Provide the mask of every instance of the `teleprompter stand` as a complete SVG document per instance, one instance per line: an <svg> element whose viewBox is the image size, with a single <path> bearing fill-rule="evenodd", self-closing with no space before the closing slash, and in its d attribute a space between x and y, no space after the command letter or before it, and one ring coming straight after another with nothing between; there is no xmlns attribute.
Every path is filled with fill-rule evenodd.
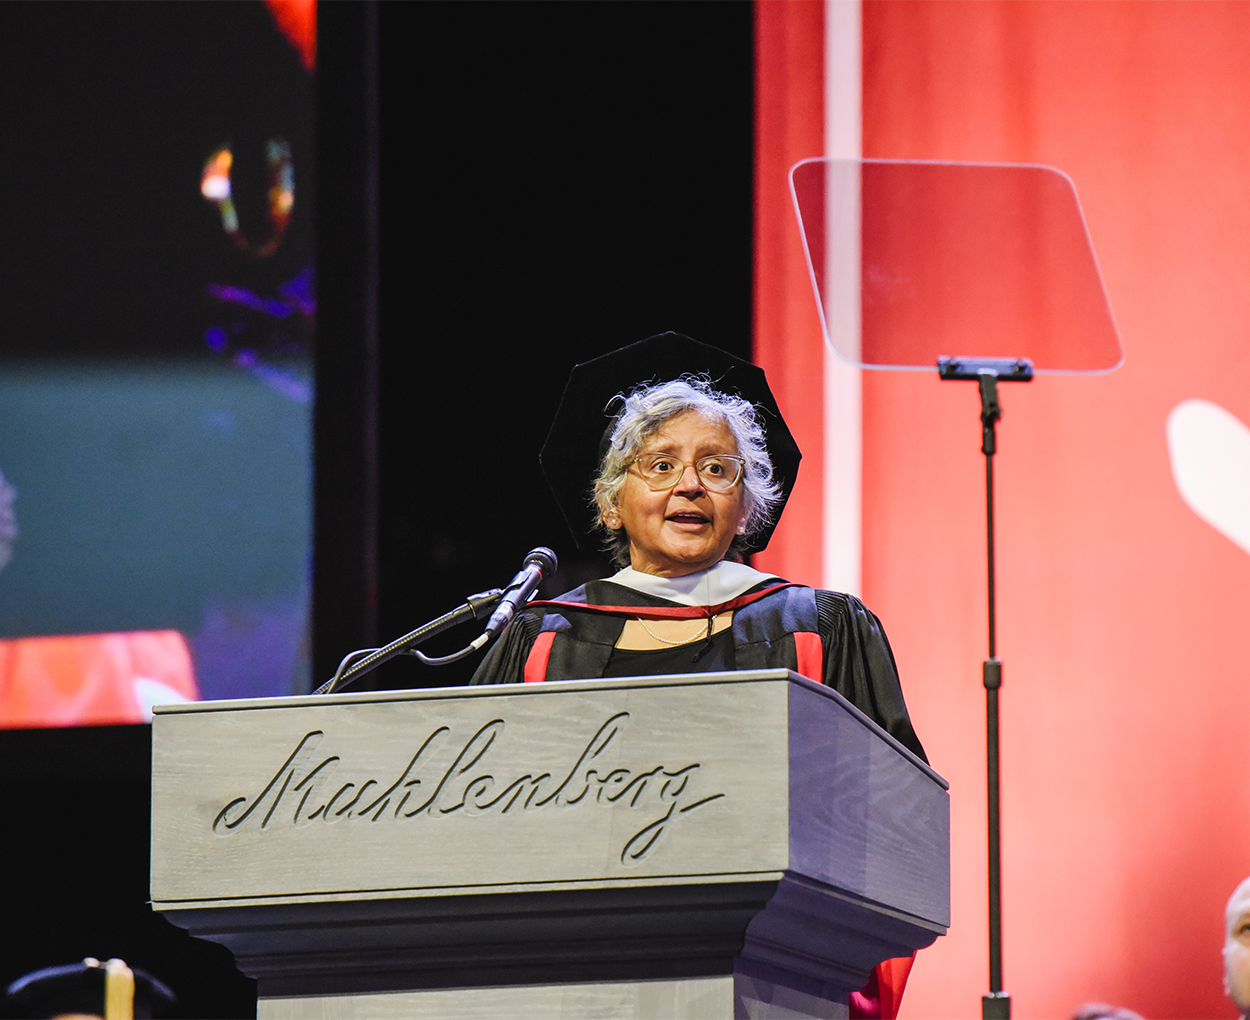
<svg viewBox="0 0 1250 1020"><path fill-rule="evenodd" d="M1010 996L1002 988L1002 946L999 706L998 694L1002 681L1002 664L997 655L996 624L995 522L993 460L996 450L996 427L1003 414L996 387L999 381L1032 381L1034 368L1028 359L983 359L942 357L938 364L941 380L977 381L981 400L982 450L985 457L986 480L988 656L983 665L983 682L986 692L986 716L988 815L989 935L989 991L982 999L983 1020L1007 1020L1010 1016Z"/></svg>
<svg viewBox="0 0 1250 1020"><path fill-rule="evenodd" d="M990 992L982 998L983 1018L1010 1017L1010 997L1002 989L1002 933L998 694L1003 677L995 637L995 532L993 466L997 422L1002 415L997 383L1030 380L1035 373L1097 374L1117 368L1123 352L1073 183L1064 173L1046 166L881 160L808 159L791 168L791 186L822 327L829 346L842 359L863 368L931 371L936 361L941 379L977 381L981 396L982 448L986 458L989 632L989 653L981 674L986 691L989 830ZM944 357L944 351L979 348L979 357Z"/></svg>

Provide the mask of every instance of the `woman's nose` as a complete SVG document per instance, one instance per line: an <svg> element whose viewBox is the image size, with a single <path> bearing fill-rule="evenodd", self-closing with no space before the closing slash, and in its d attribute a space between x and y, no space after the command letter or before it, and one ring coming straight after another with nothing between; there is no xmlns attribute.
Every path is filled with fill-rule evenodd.
<svg viewBox="0 0 1250 1020"><path fill-rule="evenodd" d="M694 465L687 465L683 467L682 474L674 490L683 493L695 491L703 491L705 487Z"/></svg>

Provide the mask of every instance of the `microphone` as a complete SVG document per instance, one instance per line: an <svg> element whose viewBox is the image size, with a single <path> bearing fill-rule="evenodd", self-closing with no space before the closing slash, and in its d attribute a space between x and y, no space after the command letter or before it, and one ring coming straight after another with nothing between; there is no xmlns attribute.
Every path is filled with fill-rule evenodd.
<svg viewBox="0 0 1250 1020"><path fill-rule="evenodd" d="M537 547L527 554L521 571L517 573L505 590L504 595L492 613L478 647L502 633L510 623L518 607L522 607L529 601L544 575L555 571L557 567L557 557L553 551L544 547Z"/></svg>

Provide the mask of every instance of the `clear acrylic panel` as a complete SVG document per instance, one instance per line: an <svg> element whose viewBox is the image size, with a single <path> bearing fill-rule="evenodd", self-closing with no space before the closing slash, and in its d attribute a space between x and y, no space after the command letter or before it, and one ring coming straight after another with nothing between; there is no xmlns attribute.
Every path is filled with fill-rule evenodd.
<svg viewBox="0 0 1250 1020"><path fill-rule="evenodd" d="M1066 174L1047 166L912 161L812 159L794 165L791 185L822 326L829 345L844 359L861 367L934 370L939 357L1029 358L1038 372L1098 373L1112 370L1122 362L1123 350L1074 186Z"/></svg>

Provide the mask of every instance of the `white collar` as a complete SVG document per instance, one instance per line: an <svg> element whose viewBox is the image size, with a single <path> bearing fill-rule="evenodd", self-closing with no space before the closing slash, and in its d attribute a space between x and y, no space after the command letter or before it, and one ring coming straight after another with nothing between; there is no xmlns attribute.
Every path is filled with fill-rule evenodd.
<svg viewBox="0 0 1250 1020"><path fill-rule="evenodd" d="M708 570L678 577L663 577L637 571L630 567L625 568L606 580L652 596L689 606L716 605L737 597L773 575L764 574L738 562L721 561Z"/></svg>

